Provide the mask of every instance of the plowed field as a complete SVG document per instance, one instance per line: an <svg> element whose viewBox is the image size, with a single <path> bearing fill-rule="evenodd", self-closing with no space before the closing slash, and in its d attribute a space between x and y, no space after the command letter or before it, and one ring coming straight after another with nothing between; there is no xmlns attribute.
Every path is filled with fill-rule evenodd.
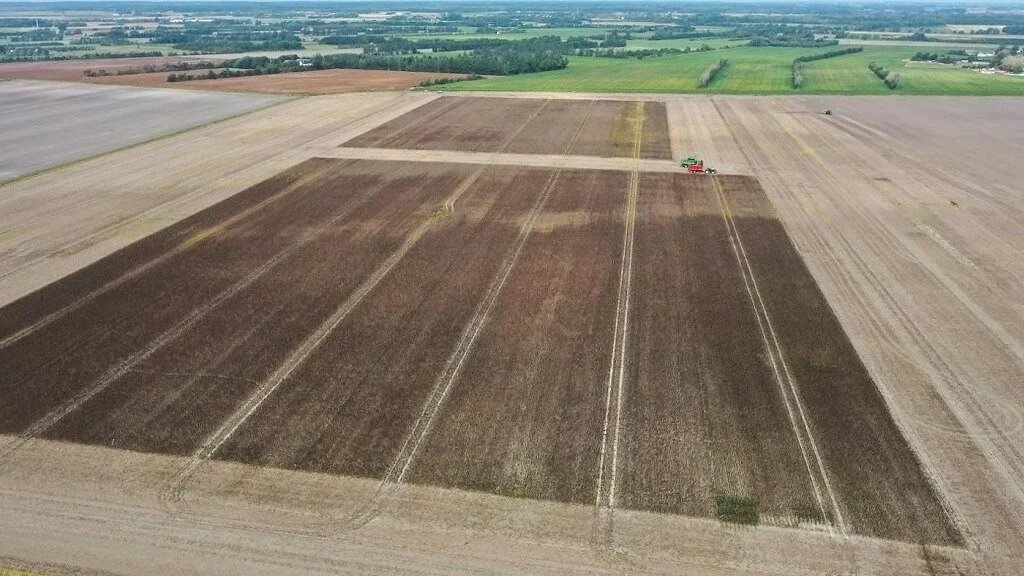
<svg viewBox="0 0 1024 576"><path fill-rule="evenodd" d="M631 157L634 141L634 128L639 119L643 119L641 158L671 159L665 104L657 102L642 102L585 100L443 97L353 139L344 145L353 147L446 150L545 154L560 153L571 143L568 154L613 157Z"/></svg>
<svg viewBox="0 0 1024 576"><path fill-rule="evenodd" d="M0 449L1 459L30 437L191 456L188 473L212 458L273 467L469 489L508 496L716 517L716 496L755 497L763 523L827 525L829 529L907 541L947 544L960 542L872 381L755 180L743 177L313 158L0 309L0 433L21 436ZM631 102L618 109L601 102L542 102L528 113L551 123L576 113L557 151L576 150L602 117L625 111L633 129L631 155L644 151L648 108ZM514 132L500 137L504 147L531 147ZM444 99L434 112L453 106Z"/></svg>

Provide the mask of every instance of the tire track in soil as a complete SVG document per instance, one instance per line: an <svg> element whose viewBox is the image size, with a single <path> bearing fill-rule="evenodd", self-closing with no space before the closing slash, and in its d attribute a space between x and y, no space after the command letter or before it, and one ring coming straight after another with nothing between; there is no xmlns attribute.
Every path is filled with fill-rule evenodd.
<svg viewBox="0 0 1024 576"><path fill-rule="evenodd" d="M228 227L244 220L318 178L320 172L312 172L291 184L281 191L267 198L224 221L215 224L197 232L170 250L132 269L94 290L27 326L0 340L0 350L45 327L73 312L97 298L113 290L193 248L201 242L214 236Z"/></svg>
<svg viewBox="0 0 1024 576"><path fill-rule="evenodd" d="M731 209L717 176L711 176L710 180L717 196L730 237L730 242L743 278L744 285L755 314L760 331L776 382L779 386L793 431L796 436L823 520L831 520L840 533L845 535L847 531L837 499L828 477L795 382L785 358L776 332L760 291L754 271L747 256L745 248L733 218ZM822 485L828 500L828 510L822 492Z"/></svg>
<svg viewBox="0 0 1024 576"><path fill-rule="evenodd" d="M619 438L621 428L622 398L624 386L629 314L629 302L631 294L636 208L639 191L639 169L636 165L631 172L628 186L622 256L620 267L620 278L616 303L616 311L606 397L605 417L602 431L601 446L595 504L596 508L610 510L614 508ZM637 101L635 110L632 158L637 163L640 157L645 103ZM614 421L611 415L614 404ZM606 488L605 479L606 475L608 479ZM610 451L611 458L606 457Z"/></svg>
<svg viewBox="0 0 1024 576"><path fill-rule="evenodd" d="M928 368L937 391L966 430L981 429L983 434L967 432L986 459L1006 480L1006 484L1016 496L1019 502L1024 502L1024 452L1010 436L1018 433L1022 424L1019 419L1008 429L992 416L991 409L981 404L959 372L929 340L914 321L911 315L868 265L856 255L857 251L845 238L841 237L846 249L857 258L859 271L866 277L897 320L904 334L910 342L930 363ZM867 225L874 229L878 238L884 241L890 253L910 251L898 238L893 238L877 217L865 210L858 203L857 208ZM815 154L810 155L823 170L833 172L826 162ZM863 178L870 179L871 175L861 167L850 164ZM784 125L789 136L804 148L808 146ZM827 146L838 152L831 144L819 138ZM967 427L968 422L976 422L981 425ZM940 284L945 285L941 278L935 278ZM926 263L919 257L914 257L918 262Z"/></svg>
<svg viewBox="0 0 1024 576"><path fill-rule="evenodd" d="M381 480L374 494L369 501L344 518L343 527L350 530L359 528L377 517L382 509L392 501L407 472L413 464L420 447L430 432L435 418L441 412L444 401L457 380L462 366L471 353L474 344L530 236L536 223L564 169L560 166L550 176L524 222L515 241L509 249L483 297L463 331L461 338L449 357L445 367L439 376L422 410L388 472ZM570 141L563 150L563 155L570 154L596 104L593 100ZM502 146L503 151L521 132L530 121L526 121ZM545 106L541 106L530 119L536 117Z"/></svg>

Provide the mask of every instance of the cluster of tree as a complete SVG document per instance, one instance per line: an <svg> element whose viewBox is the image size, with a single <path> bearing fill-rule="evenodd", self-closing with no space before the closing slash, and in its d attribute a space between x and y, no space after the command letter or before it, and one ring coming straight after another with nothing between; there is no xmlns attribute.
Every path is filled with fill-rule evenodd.
<svg viewBox="0 0 1024 576"><path fill-rule="evenodd" d="M216 66L213 62L207 61L189 62L182 61L178 62L157 65L146 65L139 67L133 67L125 69L121 69L111 72L105 69L96 69L98 70L87 69L83 71L83 75L87 77L94 77L132 75L147 73L211 69Z"/></svg>
<svg viewBox="0 0 1024 576"><path fill-rule="evenodd" d="M807 62L832 58L862 52L864 47L852 47L844 49L835 50L817 54L801 56L794 59L792 65L792 76L791 78L793 89L801 89L803 80L802 71L802 63Z"/></svg>
<svg viewBox="0 0 1024 576"><path fill-rule="evenodd" d="M839 44L838 40L821 38L817 39L768 38L759 36L752 39L748 43L749 46L762 47L799 47L812 48L834 46Z"/></svg>
<svg viewBox="0 0 1024 576"><path fill-rule="evenodd" d="M715 77L727 64L727 59L723 58L717 62L708 67L701 75L698 82L698 88L705 88L712 82Z"/></svg>
<svg viewBox="0 0 1024 576"><path fill-rule="evenodd" d="M419 83L419 87L426 87L456 83L460 82L477 80L485 78L482 75L472 74L459 78L438 78L425 80Z"/></svg>
<svg viewBox="0 0 1024 576"><path fill-rule="evenodd" d="M604 58L634 59L641 59L679 54L690 52L689 47L685 51L677 48L645 49L629 50L601 49L586 49L577 51L576 55L580 56Z"/></svg>
<svg viewBox="0 0 1024 576"><path fill-rule="evenodd" d="M36 42L59 41L63 40L64 32L63 28L50 28L48 27L35 29L7 36L13 42Z"/></svg>
<svg viewBox="0 0 1024 576"><path fill-rule="evenodd" d="M142 51L127 53L104 53L98 52L79 55L64 55L60 56L51 54L48 49L43 48L34 53L28 54L20 52L7 53L0 52L0 63L27 62L25 61L49 60L53 61L62 60L78 60L101 59L129 58L140 57L158 57L166 55L160 51Z"/></svg>
<svg viewBox="0 0 1024 576"><path fill-rule="evenodd" d="M527 52L551 52L561 54L572 54L578 51L613 46L625 45L625 41L609 44L605 41L599 41L593 38L579 37L562 38L554 35L515 40L480 38L462 40L447 38L432 38L413 40L397 37L368 35L349 37L325 37L320 41L326 44L349 46L362 46L365 52L371 54L412 54L420 51L445 52L486 49L506 49Z"/></svg>
<svg viewBox="0 0 1024 576"><path fill-rule="evenodd" d="M660 29L655 31L650 38L652 40L664 40L687 39L707 37L712 34L697 31L695 27L690 25L683 25Z"/></svg>
<svg viewBox="0 0 1024 576"><path fill-rule="evenodd" d="M1002 28L1002 33L1009 35L1024 35L1024 24L1016 24L1014 25L1007 25Z"/></svg>
<svg viewBox="0 0 1024 576"><path fill-rule="evenodd" d="M569 64L565 56L548 52L527 52L500 49L496 50L478 50L462 54L446 55L386 55L352 54L318 55L308 61L300 60L295 54L272 59L264 57L247 57L225 61L221 65L225 68L219 71L210 70L206 74L196 75L184 72L168 75L168 82L284 73L307 70L342 69L356 69L435 72L486 75L511 75L559 69L563 69Z"/></svg>
<svg viewBox="0 0 1024 576"><path fill-rule="evenodd" d="M951 54L946 54L923 52L918 52L909 59L913 61L930 61L948 64L952 64L956 62L958 58L954 58Z"/></svg>
<svg viewBox="0 0 1024 576"><path fill-rule="evenodd" d="M881 79L890 90L894 90L898 88L900 84L900 76L898 73L889 71L875 62L868 63L868 68L877 76Z"/></svg>

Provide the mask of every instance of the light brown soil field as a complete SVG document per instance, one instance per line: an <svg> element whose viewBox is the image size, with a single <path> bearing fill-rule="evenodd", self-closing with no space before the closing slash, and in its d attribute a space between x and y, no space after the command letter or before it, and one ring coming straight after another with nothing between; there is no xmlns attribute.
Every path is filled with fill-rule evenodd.
<svg viewBox="0 0 1024 576"><path fill-rule="evenodd" d="M458 377L410 475L410 481L484 491L515 497L594 503L604 411L605 383L615 311L623 224L621 216L626 201L627 173L567 172L561 173L524 249Z"/></svg>
<svg viewBox="0 0 1024 576"><path fill-rule="evenodd" d="M1016 574L1024 564L1024 520L1018 512L1024 500L1024 457L1021 446L1024 400L1019 383L1024 381L1021 261L1014 256L1023 238L1014 215L1022 209L1015 188L1013 150L1000 144L1016 132L1001 132L994 125L1016 126L1023 118L1011 99L900 98L891 100L843 98L793 99L713 98L778 211L782 221L876 383L893 417L952 511L953 516L991 573ZM956 148L960 160L949 165L930 140L930 131L942 130L948 120L950 131L962 130ZM887 122L871 127L872 102ZM816 112L825 106L837 110L837 117L825 117ZM988 125L993 137L968 127ZM914 133L912 126L934 125Z"/></svg>
<svg viewBox="0 0 1024 576"><path fill-rule="evenodd" d="M454 74L418 72L337 69L280 74L167 83L168 72L86 78L82 81L101 84L242 92L251 92L275 94L306 94L313 95L373 91L406 90L417 86L424 81L442 78L461 78L465 75Z"/></svg>
<svg viewBox="0 0 1024 576"><path fill-rule="evenodd" d="M0 115L4 120L0 138L0 182L58 165L258 109L282 101L276 97L237 94L187 93L148 89L125 89L77 84L18 80L0 83Z"/></svg>
<svg viewBox="0 0 1024 576"><path fill-rule="evenodd" d="M611 104L594 101L550 99L509 99L452 97L448 96L345 143L351 147L401 148L405 149L527 152L535 154L560 153L567 143L575 142L570 154L593 154L624 157L631 156L633 119L638 115L646 117L642 158L670 158L664 107L640 102L619 102Z"/></svg>
<svg viewBox="0 0 1024 576"><path fill-rule="evenodd" d="M334 148L343 141L434 98L422 93L364 94L316 97L286 103L247 115L100 157L2 186L0 197L0 303L10 302L133 242L259 182L312 156L317 146Z"/></svg>
<svg viewBox="0 0 1024 576"><path fill-rule="evenodd" d="M983 573L983 565L967 550L921 546L857 537L838 539L823 532L774 528L745 529L704 519L617 509L613 533L601 532L595 507L509 498L473 492L405 485L371 522L351 530L347 513L360 508L378 487L375 481L332 475L303 473L217 461L209 462L177 506L169 506L161 490L187 459L39 440L32 443L0 469L0 505L5 517L0 529L0 556L71 567L68 571L155 574L171 569L175 574L210 576L245 574L292 575L359 573L411 573L650 574L691 574L699 576L856 574L873 576Z"/></svg>

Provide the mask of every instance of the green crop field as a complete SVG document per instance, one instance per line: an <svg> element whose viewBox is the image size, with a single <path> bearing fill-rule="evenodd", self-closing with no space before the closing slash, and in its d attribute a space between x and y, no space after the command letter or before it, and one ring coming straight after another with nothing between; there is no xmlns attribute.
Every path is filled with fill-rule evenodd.
<svg viewBox="0 0 1024 576"><path fill-rule="evenodd" d="M441 90L607 92L654 92L742 94L895 94L1024 95L1024 77L994 76L954 67L904 66L904 61L918 51L918 47L869 46L861 53L805 63L803 67L804 84L799 91L791 88L791 64L795 57L828 51L836 48L774 48L742 46L705 52L642 59L616 59L581 57L570 57L568 69L547 72L492 78L437 87ZM899 89L891 92L866 66L873 60L900 74L903 83ZM720 58L727 58L729 63L707 88L697 89L700 73ZM948 51L950 46L932 43L930 51ZM656 46L675 41L645 41Z"/></svg>

